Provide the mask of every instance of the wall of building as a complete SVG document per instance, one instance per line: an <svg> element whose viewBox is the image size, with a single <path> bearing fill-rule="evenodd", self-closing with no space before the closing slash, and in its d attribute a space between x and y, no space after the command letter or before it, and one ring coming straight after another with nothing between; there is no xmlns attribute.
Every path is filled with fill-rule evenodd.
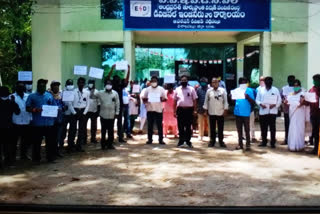
<svg viewBox="0 0 320 214"><path fill-rule="evenodd" d="M287 84L287 75L295 75L297 79L301 81L303 87L308 88L307 76L308 66L307 60L308 56L307 55L308 51L307 44L285 44L283 45L277 44L272 46L272 66L271 70L274 81L274 86L279 88Z"/></svg>

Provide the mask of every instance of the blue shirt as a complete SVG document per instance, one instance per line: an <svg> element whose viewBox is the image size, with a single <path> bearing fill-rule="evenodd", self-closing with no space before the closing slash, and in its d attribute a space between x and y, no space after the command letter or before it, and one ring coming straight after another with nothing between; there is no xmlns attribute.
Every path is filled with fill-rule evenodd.
<svg viewBox="0 0 320 214"><path fill-rule="evenodd" d="M246 117L250 117L251 110L251 106L250 102L246 99L237 99L235 104L234 111L234 115L239 116ZM254 100L254 92L251 88L247 88L245 93L252 99Z"/></svg>
<svg viewBox="0 0 320 214"><path fill-rule="evenodd" d="M37 92L30 94L28 98L26 103L26 107L37 108L42 108L43 105L51 105L56 106L56 102L55 102L53 97L50 93L46 91L44 94L41 94ZM53 126L56 118L48 117L43 117L41 116L41 112L32 112L32 118L31 125L34 126Z"/></svg>

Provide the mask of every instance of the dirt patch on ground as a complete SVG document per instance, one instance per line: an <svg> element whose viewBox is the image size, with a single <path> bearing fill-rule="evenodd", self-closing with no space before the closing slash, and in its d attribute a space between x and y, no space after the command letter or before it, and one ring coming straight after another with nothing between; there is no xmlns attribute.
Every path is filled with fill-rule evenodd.
<svg viewBox="0 0 320 214"><path fill-rule="evenodd" d="M289 205L293 206L306 205L320 205L320 160L314 156L303 153L294 153L287 151L286 146L279 146L275 149L257 147L257 143L252 145L252 151L246 152L235 150L237 139L236 133L232 127L227 127L225 132L227 148L207 148L207 142L199 142L197 138L193 138L194 148L176 148L177 139L165 139L168 145L158 145L156 137L153 145L145 145L146 135L137 135L126 144L116 144L117 150L101 151L99 145L87 145L85 153L75 153L58 160L56 164L42 164L34 167L31 163L18 163L17 168L1 172L0 179L0 203L67 204L96 205L171 205L222 206L252 206ZM283 139L283 132L279 131L278 139Z"/></svg>

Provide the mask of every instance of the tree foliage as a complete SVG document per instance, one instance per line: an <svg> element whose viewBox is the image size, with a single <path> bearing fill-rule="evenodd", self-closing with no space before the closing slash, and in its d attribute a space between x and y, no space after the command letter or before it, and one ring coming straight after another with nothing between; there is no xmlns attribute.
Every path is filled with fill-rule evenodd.
<svg viewBox="0 0 320 214"><path fill-rule="evenodd" d="M33 0L0 0L0 68L0 72L3 84L11 88L14 83L17 79L17 72L20 70L32 70L31 51L31 22L32 4L36 2Z"/></svg>

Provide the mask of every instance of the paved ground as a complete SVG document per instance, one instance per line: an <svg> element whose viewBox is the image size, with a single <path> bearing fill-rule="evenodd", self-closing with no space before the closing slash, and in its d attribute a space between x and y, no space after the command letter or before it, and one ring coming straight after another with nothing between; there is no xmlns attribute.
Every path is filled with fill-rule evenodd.
<svg viewBox="0 0 320 214"><path fill-rule="evenodd" d="M288 152L286 146L279 146L275 149L257 147L257 143L253 144L251 152L244 152L235 150L237 140L234 121L226 121L225 141L228 147L224 149L218 147L212 148L207 148L207 142L200 142L193 137L194 149L184 148L176 148L177 139L166 139L167 145L163 146L157 144L145 145L146 135L137 135L125 145L116 144L117 150L101 151L99 145L87 145L85 153L76 153L66 156L55 164L42 164L35 167L29 163L18 163L17 168L2 172L0 176L0 202L13 203L64 204L83 204L124 205L182 205L215 206L240 205L249 206L292 205L320 205L320 160L314 156L303 153ZM283 126L280 118L278 118L278 137L279 141L283 140ZM261 135L258 131L257 136Z"/></svg>

